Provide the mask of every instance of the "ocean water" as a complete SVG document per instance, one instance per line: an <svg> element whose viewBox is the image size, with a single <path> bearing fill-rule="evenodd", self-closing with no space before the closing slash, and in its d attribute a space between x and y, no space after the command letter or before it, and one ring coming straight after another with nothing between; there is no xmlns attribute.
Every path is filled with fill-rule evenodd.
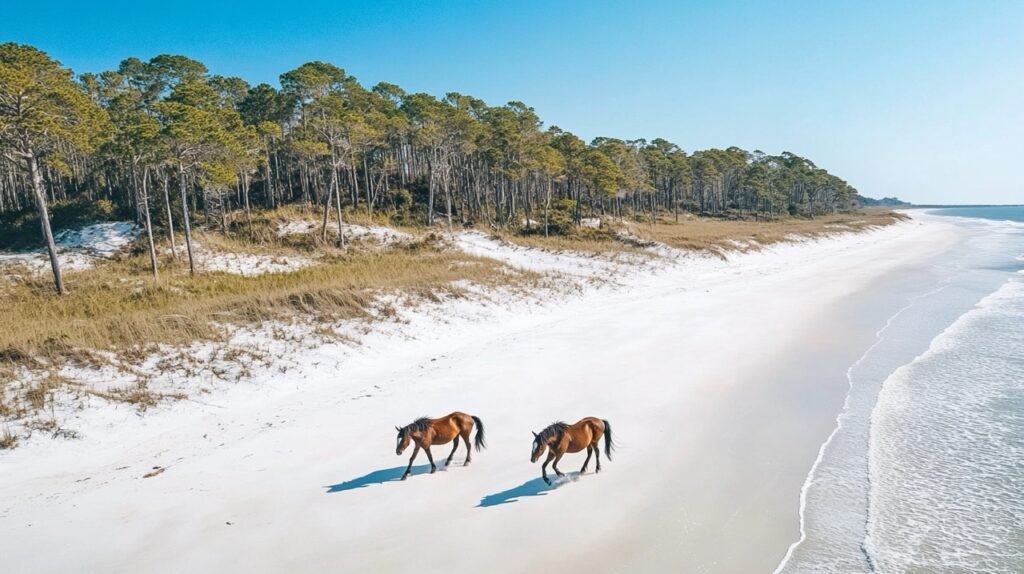
<svg viewBox="0 0 1024 574"><path fill-rule="evenodd" d="M777 572L1024 573L1024 207L942 209L928 212L955 224L962 239L949 253L891 279L878 290L890 306L894 297L900 305L879 329L874 343L848 371L849 393L835 431L822 448L801 495L801 533L779 565Z"/></svg>
<svg viewBox="0 0 1024 574"><path fill-rule="evenodd" d="M1024 283L1015 280L1004 285L933 340L928 351L887 378L871 418L872 426L869 460L871 486L865 551L876 571L965 572L1024 572L1024 355Z"/></svg>
<svg viewBox="0 0 1024 574"><path fill-rule="evenodd" d="M1007 221L1024 222L1024 205L1016 206L990 206L968 207L956 207L942 208L930 210L930 212L939 215L983 219L997 221Z"/></svg>

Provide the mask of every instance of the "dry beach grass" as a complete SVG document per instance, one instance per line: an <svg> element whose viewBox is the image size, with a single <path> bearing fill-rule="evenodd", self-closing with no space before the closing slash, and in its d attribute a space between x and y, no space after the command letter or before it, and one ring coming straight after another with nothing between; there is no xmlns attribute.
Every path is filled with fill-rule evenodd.
<svg viewBox="0 0 1024 574"><path fill-rule="evenodd" d="M727 219L692 217L684 218L677 224L668 214L657 218L655 224L637 223L630 226L631 231L640 237L666 244L679 249L709 252L721 255L730 251L746 252L774 244L806 238L818 238L839 233L863 231L867 229L889 225L907 219L904 215L888 210L867 210L853 213L840 213L808 219L802 218L786 218L768 221L763 220Z"/></svg>
<svg viewBox="0 0 1024 574"><path fill-rule="evenodd" d="M47 277L24 273L0 282L0 295L6 303L0 309L0 418L18 418L46 411L59 391L82 392L145 409L170 396L149 390L145 373L134 373L135 383L98 391L84 388L61 374L62 366L99 368L109 364L128 371L161 348L183 348L200 341L222 342L228 338L234 326L257 326L268 321L287 323L295 319L332 324L351 319L372 320L394 314L380 296L401 295L408 302L461 296L467 283L486 288L528 286L536 274L512 270L494 260L476 257L427 241L417 241L389 249L320 250L317 264L285 273L267 273L248 277L226 272L204 272L190 278L186 262L165 257L158 281L148 275L148 255L132 255L67 275L68 295L56 296ZM249 249L283 259L299 253L282 247L260 250L250 245ZM256 358L243 351L227 349L222 357L239 363ZM313 334L321 339L342 337L321 326ZM15 446L15 435L0 440L0 448ZM219 239L215 245L237 247L238 240ZM199 233L199 240L214 245L212 236ZM180 356L182 366L188 357Z"/></svg>
<svg viewBox="0 0 1024 574"><path fill-rule="evenodd" d="M141 256L68 275L69 295L55 296L46 277L23 277L19 280L0 283L0 294L6 303L0 311L0 346L4 356L15 359L37 355L52 356L80 348L112 350L156 343L175 345L218 337L220 323L249 323L285 318L297 312L333 320L365 316L377 294L395 292L431 296L440 292L458 294L455 282L466 281L482 284L509 284L527 275L509 272L497 262L435 247L425 247L327 256L319 264L287 273L271 273L250 277L224 273L202 273L192 278L183 264L164 266L158 281L145 276L146 259Z"/></svg>
<svg viewBox="0 0 1024 574"><path fill-rule="evenodd" d="M347 321L394 317L395 310L380 297L390 294L411 302L461 296L468 284L486 291L539 288L541 275L512 267L496 259L472 255L452 247L445 234L418 229L397 230L401 240L381 243L381 235L366 234L353 240L348 250L336 250L331 229L325 243L310 210L293 209L254 213L252 226L236 217L230 234L197 230L195 238L205 255L234 254L273 261L288 271L245 276L235 273L203 271L191 277L180 245L177 259L173 259L166 243L161 246L160 279L150 277L148 257L138 245L133 252L66 275L69 294L56 296L45 273L9 272L0 289L5 305L0 308L0 420L15 420L47 413L61 392L83 393L143 409L182 395L150 387L151 374L134 368L161 351L160 369L177 368L194 375L201 367L182 350L198 342L213 342L223 347L217 357L239 365L240 376L249 371L246 365L267 362L257 351L233 348L227 342L235 328L306 321L311 337L327 340L345 338L330 326ZM676 225L665 215L655 225L618 222L564 236L501 234L496 240L526 248L611 261L638 256L645 260L659 256L645 247L660 242L676 248L710 252L723 257L727 252L748 251L779 242L883 226L901 219L899 214L881 211L796 220L763 222L689 218ZM130 374L129 381L100 389L85 387L61 370L66 366L90 368L114 367ZM14 447L18 436L5 431L0 448ZM279 230L298 223L299 232L283 234ZM33 429L57 434L65 431L59 427ZM287 266L298 259L309 263L302 268ZM52 426L53 416L32 424Z"/></svg>
<svg viewBox="0 0 1024 574"><path fill-rule="evenodd" d="M784 217L771 220L742 218L701 217L690 214L681 215L678 224L670 212L659 213L652 225L649 219L623 220L615 218L603 218L600 229L581 228L573 234L545 236L535 231L530 233L498 233L496 237L520 246L556 251L562 251L604 255L622 253L652 255L644 248L659 243L678 249L711 253L721 257L730 252L747 252L775 244L808 238L818 238L845 232L856 232L887 225L907 219L904 215L885 209L869 209L858 212L839 213L811 218ZM481 228L485 233L493 231Z"/></svg>

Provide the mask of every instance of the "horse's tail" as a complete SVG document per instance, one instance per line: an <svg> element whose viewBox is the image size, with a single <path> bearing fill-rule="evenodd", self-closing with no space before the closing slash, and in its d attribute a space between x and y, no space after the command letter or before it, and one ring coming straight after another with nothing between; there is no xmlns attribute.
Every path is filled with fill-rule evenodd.
<svg viewBox="0 0 1024 574"><path fill-rule="evenodd" d="M476 425L477 429L476 435L474 441L477 452L486 447L485 439L484 434L484 426L480 418L476 416L471 416Z"/></svg>
<svg viewBox="0 0 1024 574"><path fill-rule="evenodd" d="M608 420L601 420L604 424L605 430L604 428L605 434L604 433L605 443L605 452L608 459L611 460L612 458L612 451L614 450L615 446L612 435L612 428Z"/></svg>

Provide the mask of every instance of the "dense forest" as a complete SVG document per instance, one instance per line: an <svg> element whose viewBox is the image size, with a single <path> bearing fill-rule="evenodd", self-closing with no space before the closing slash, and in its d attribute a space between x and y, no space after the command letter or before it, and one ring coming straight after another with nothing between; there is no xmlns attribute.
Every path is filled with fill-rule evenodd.
<svg viewBox="0 0 1024 574"><path fill-rule="evenodd" d="M495 107L470 96L451 92L440 98L382 82L368 89L338 66L312 61L280 75L280 88L212 74L202 63L180 55L159 55L147 61L128 57L115 70L77 75L33 46L0 44L0 225L30 219L49 249L57 290L64 291L50 225L52 207L70 205L87 212L133 218L146 230L154 274L158 273L154 244L163 233L174 246L177 231L191 262L191 226L200 216L203 226L227 230L234 220L244 226L254 209L301 203L321 209L325 226L338 224L338 241L344 244L341 219L354 210L400 223L453 226L488 224L496 228L523 228L535 233L567 233L585 217L596 215L652 217L657 213L733 214L772 218L781 215L811 217L847 207L857 192L841 179L792 152L773 155L734 148L686 152L670 141L598 137L589 143L555 126L546 128L533 109L518 101Z"/></svg>

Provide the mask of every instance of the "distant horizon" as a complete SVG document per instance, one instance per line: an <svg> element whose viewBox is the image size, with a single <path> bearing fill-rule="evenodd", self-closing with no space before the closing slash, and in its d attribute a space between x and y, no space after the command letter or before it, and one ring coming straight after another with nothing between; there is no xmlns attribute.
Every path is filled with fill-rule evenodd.
<svg viewBox="0 0 1024 574"><path fill-rule="evenodd" d="M1024 208L1024 204L910 204L909 207L930 209L937 208Z"/></svg>
<svg viewBox="0 0 1024 574"><path fill-rule="evenodd" d="M589 141L598 136L670 140L686 150L737 147L777 154L786 150L811 159L871 198L894 197L916 204L967 205L1016 205L1024 195L1012 168L1024 153L1023 78L1015 70L1024 69L1024 4L1000 1L982 6L940 2L904 5L796 3L785 10L749 3L657 2L626 10L606 1L577 6L530 3L512 9L462 2L310 3L304 11L281 12L259 3L240 8L185 1L169 12L117 1L99 9L63 1L14 5L0 26L0 40L34 45L80 74L115 69L121 60L133 56L146 59L161 53L181 54L205 63L212 73L278 86L278 75L308 61L321 60L343 67L368 87L382 81L438 96L452 90L483 99L493 106L519 100L534 108L546 126L556 125Z"/></svg>

